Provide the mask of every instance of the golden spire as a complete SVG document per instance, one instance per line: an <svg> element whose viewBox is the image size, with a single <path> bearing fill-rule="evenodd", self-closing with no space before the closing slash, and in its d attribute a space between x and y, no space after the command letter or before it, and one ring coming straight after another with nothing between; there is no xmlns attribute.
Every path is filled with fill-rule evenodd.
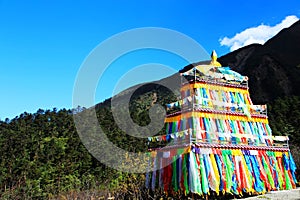
<svg viewBox="0 0 300 200"><path fill-rule="evenodd" d="M213 50L211 56L211 60L210 65L217 67L221 67L221 65L217 60L217 55L215 51L216 50Z"/></svg>

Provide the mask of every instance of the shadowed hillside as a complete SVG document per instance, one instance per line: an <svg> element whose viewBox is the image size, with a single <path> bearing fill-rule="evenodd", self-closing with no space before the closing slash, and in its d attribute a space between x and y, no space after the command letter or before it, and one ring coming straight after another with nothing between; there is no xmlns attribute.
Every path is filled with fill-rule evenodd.
<svg viewBox="0 0 300 200"><path fill-rule="evenodd" d="M300 96L300 45L300 20L290 27L283 30L264 44L265 45L254 44L244 47L221 57L217 60L224 66L229 66L234 70L249 77L249 83L250 91L253 101L257 103L264 103L269 102L279 97L282 97L295 95Z"/></svg>

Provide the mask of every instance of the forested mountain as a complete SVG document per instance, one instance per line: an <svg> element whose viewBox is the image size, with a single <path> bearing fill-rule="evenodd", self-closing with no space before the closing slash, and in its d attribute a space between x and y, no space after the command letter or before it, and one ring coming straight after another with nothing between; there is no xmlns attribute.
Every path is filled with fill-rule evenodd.
<svg viewBox="0 0 300 200"><path fill-rule="evenodd" d="M0 120L0 199L39 199L58 198L62 199L75 198L81 199L106 197L110 194L120 199L139 198L146 198L148 194L144 187L144 175L123 173L109 168L102 164L90 154L81 141L76 130L72 114L88 113L92 109L96 109L97 117L101 127L105 132L110 141L123 149L134 152L143 152L147 150L147 143L146 139L129 136L116 125L111 107L111 98L88 109L79 108L72 110L38 110L35 114L24 113L13 119ZM267 103L269 120L274 135L290 135L291 149L299 169L300 167L300 132L299 128L300 120L300 45L300 21L282 31L263 45L250 45L223 56L219 60L224 66L228 66L244 75L249 77L250 94L255 104ZM149 109L155 104L163 105L175 101L179 97L180 77L176 74L172 76L153 83L135 86L124 91L115 97L118 103L122 104L126 98L130 98L129 110L131 119L142 127L151 122L149 116ZM172 85L172 91L167 87L163 85ZM164 113L157 110L157 116ZM185 68L194 66L190 65Z"/></svg>
<svg viewBox="0 0 300 200"><path fill-rule="evenodd" d="M25 113L10 120L0 121L0 152L1 156L0 165L0 199L61 199L72 198L70 199L107 198L109 194L114 196L118 199L127 199L131 197L142 199L148 195L144 185L145 178L143 174L135 174L123 173L108 167L101 163L91 155L82 142L76 130L73 115L88 114L92 109L77 108L73 110L40 110L33 114ZM123 149L134 152L143 152L147 151L146 139L136 138L125 134L116 124L113 117L110 106L110 99L96 106L97 116L101 127L104 131L111 142ZM147 84L141 88L143 92L142 95L138 89L131 100L130 106L131 116L134 122L143 126L150 122L148 111L153 101L153 94L156 94L155 102L163 105L176 99L166 88L156 84ZM116 156L108 152L102 152L109 156ZM82 123L87 123L88 118L83 118Z"/></svg>

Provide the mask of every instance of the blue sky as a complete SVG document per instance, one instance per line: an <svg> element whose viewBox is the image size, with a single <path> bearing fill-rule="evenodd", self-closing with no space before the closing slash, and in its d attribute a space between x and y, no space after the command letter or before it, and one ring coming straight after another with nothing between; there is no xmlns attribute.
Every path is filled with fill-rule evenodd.
<svg viewBox="0 0 300 200"><path fill-rule="evenodd" d="M60 108L71 108L73 88L77 74L84 60L97 45L108 38L123 31L135 28L148 27L161 27L178 31L192 38L204 47L210 53L214 48L219 56L252 42L258 42L262 43L273 34L280 30L283 20L290 16L284 24L288 23L300 17L300 0L278 1L262 0L244 1L224 1L220 0L202 1L174 1L169 0L159 1L66 1L60 0L44 1L30 0L24 1L0 0L0 86L1 90L0 103L0 119L12 118L24 112L35 112L40 108L45 109ZM116 62L104 79L104 85L96 93L95 102L99 102L111 96L114 83L124 73L137 65L154 62L169 65L177 70L187 65L186 61L175 57L165 52L148 50L147 52L137 53L133 56L129 55L127 60ZM255 35L262 32L271 34ZM167 74L158 74L158 78Z"/></svg>

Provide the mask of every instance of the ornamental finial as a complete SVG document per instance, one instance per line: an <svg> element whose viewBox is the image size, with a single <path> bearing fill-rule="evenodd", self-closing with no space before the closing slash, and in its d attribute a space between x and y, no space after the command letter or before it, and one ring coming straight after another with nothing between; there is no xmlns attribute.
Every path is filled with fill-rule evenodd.
<svg viewBox="0 0 300 200"><path fill-rule="evenodd" d="M221 65L217 60L217 55L215 51L216 50L213 50L211 56L211 61L210 65L212 65L216 67L221 67Z"/></svg>

